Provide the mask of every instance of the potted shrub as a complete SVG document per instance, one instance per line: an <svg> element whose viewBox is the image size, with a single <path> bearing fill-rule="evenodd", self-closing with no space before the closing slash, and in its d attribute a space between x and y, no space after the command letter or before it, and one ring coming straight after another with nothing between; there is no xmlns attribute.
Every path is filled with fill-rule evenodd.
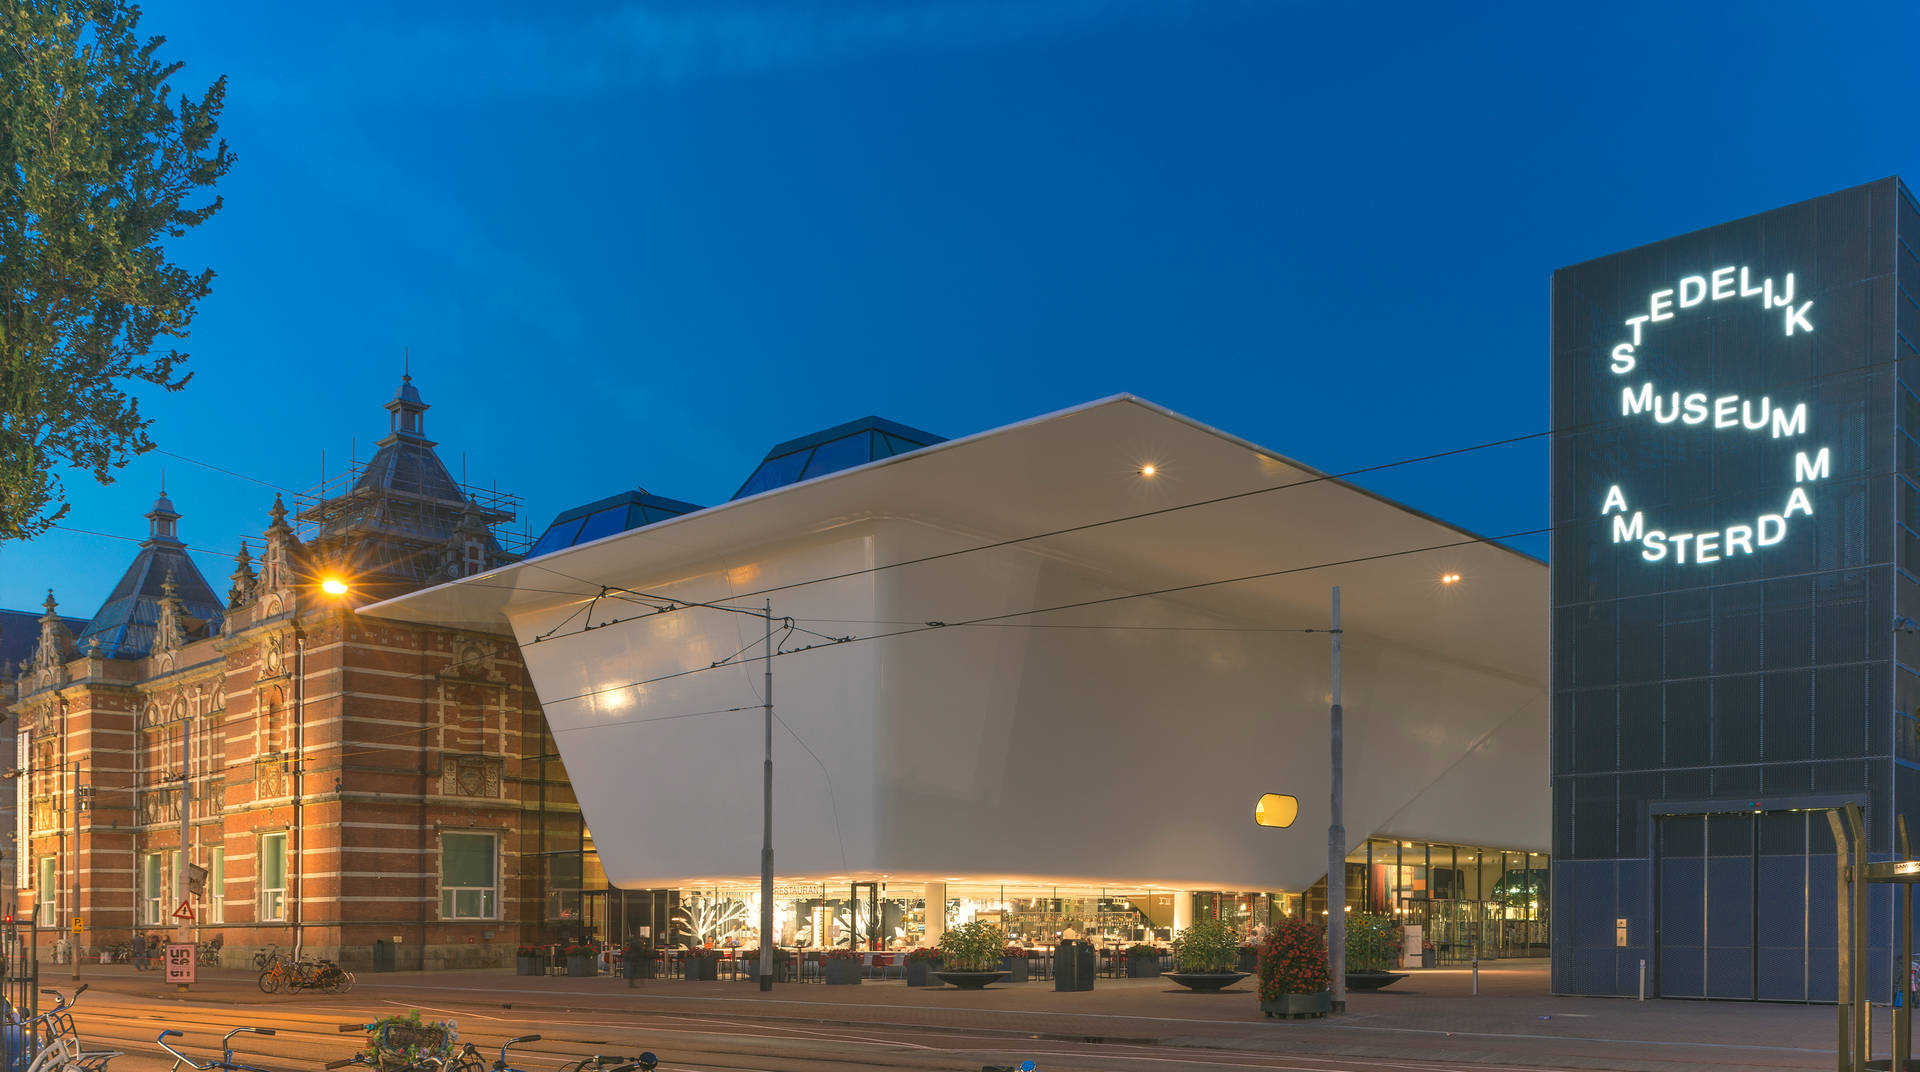
<svg viewBox="0 0 1920 1072"><path fill-rule="evenodd" d="M834 948L823 951L822 960L825 982L830 985L856 985L860 983L864 968L863 956L859 950L850 948Z"/></svg>
<svg viewBox="0 0 1920 1072"><path fill-rule="evenodd" d="M592 945L572 944L566 948L566 973L569 977L592 976L597 975L597 951Z"/></svg>
<svg viewBox="0 0 1920 1072"><path fill-rule="evenodd" d="M940 949L931 947L921 947L909 951L905 956L906 982L908 986L926 986L930 984L930 973L939 970L942 962Z"/></svg>
<svg viewBox="0 0 1920 1072"><path fill-rule="evenodd" d="M999 966L1001 970L1008 972L1007 982L1022 983L1029 981L1030 977L1029 952L1026 948L1015 945L1007 945L1003 950Z"/></svg>
<svg viewBox="0 0 1920 1072"><path fill-rule="evenodd" d="M1331 1008L1331 980L1328 968L1325 935L1320 926L1301 917L1288 917L1273 928L1261 949L1258 967L1261 1009L1269 1017L1299 1018L1325 1016Z"/></svg>
<svg viewBox="0 0 1920 1072"><path fill-rule="evenodd" d="M1345 977L1349 991L1377 990L1405 978L1405 974L1391 971L1400 954L1400 923L1391 916L1371 913L1352 913L1347 925Z"/></svg>
<svg viewBox="0 0 1920 1072"><path fill-rule="evenodd" d="M520 976L531 976L543 974L543 950L538 947L526 945L519 945L516 950L516 974Z"/></svg>
<svg viewBox="0 0 1920 1072"><path fill-rule="evenodd" d="M688 949L683 960L685 979L689 981L713 981L717 979L718 953L713 949L697 946Z"/></svg>
<svg viewBox="0 0 1920 1072"><path fill-rule="evenodd" d="M1237 934L1227 923L1216 919L1203 919L1189 926L1174 938L1172 948L1175 971L1169 975L1174 981L1195 991L1218 991L1240 982L1249 974L1236 969L1239 948Z"/></svg>
<svg viewBox="0 0 1920 1072"><path fill-rule="evenodd" d="M948 930L942 936L940 949L943 963L941 970L934 973L942 982L964 989L980 989L1007 977L1010 973L998 967L1006 947L1004 936L999 928L983 921L976 920Z"/></svg>
<svg viewBox="0 0 1920 1072"><path fill-rule="evenodd" d="M1152 945L1137 944L1126 948L1127 974L1129 978L1146 978L1160 975L1160 951Z"/></svg>

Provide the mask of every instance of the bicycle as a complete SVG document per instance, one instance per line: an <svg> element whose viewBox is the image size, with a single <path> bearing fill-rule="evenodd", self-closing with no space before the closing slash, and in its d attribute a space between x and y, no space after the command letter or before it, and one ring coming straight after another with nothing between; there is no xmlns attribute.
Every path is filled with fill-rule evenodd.
<svg viewBox="0 0 1920 1072"><path fill-rule="evenodd" d="M221 953L224 943L224 935L196 945L196 965L206 967L216 967L220 965Z"/></svg>
<svg viewBox="0 0 1920 1072"><path fill-rule="evenodd" d="M57 990L49 988L41 990L55 998L54 1009L20 1023L20 1041L33 1045L38 1050L25 1072L99 1072L113 1057L121 1055L119 1051L85 1051L69 1011L91 984L84 984L75 991L71 1002Z"/></svg>
<svg viewBox="0 0 1920 1072"><path fill-rule="evenodd" d="M314 989L336 994L348 992L355 982L355 976L331 961L319 958L304 958L291 960L275 952L270 958L258 981L259 989L270 994L286 990Z"/></svg>
<svg viewBox="0 0 1920 1072"><path fill-rule="evenodd" d="M657 1068L658 1058L649 1050L635 1057L628 1057L612 1055L593 1055L562 1066L559 1072L652 1072Z"/></svg>
<svg viewBox="0 0 1920 1072"><path fill-rule="evenodd" d="M452 1023L421 1023L417 1022L396 1022L392 1019L363 1023L340 1024L339 1033L368 1032L368 1049L349 1058L327 1063L324 1067L330 1070L362 1063L381 1072L485 1072L485 1066L477 1048L471 1043L463 1044L457 1052L452 1050Z"/></svg>
<svg viewBox="0 0 1920 1072"><path fill-rule="evenodd" d="M176 1059L170 1072L179 1072L183 1064L196 1072L207 1072L216 1068L231 1072L274 1072L270 1070L234 1062L231 1040L234 1035L241 1033L253 1033L271 1036L276 1034L275 1028L241 1027L228 1032L222 1039L222 1059L199 1064L166 1043L168 1036L181 1037L183 1032L173 1029L164 1029L157 1037L158 1044Z"/></svg>

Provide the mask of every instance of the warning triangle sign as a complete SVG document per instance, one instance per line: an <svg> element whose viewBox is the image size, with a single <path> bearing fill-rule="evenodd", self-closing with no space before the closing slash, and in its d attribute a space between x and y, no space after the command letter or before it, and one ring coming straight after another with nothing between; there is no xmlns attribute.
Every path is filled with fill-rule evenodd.
<svg viewBox="0 0 1920 1072"><path fill-rule="evenodd" d="M179 906L172 914L173 918L179 919L190 922L195 921L195 914L189 900L183 898Z"/></svg>

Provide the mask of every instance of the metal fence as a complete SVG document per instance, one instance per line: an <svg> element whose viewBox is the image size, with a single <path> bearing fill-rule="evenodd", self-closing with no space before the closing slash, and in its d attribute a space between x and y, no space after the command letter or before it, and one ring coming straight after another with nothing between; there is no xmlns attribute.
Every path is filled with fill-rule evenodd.
<svg viewBox="0 0 1920 1072"><path fill-rule="evenodd" d="M0 1001L4 1001L4 1027L0 1027L0 1067L12 1072L26 1068L33 1058L36 1039L18 1026L38 1015L39 973L36 945L36 929L31 920L21 924L9 915L0 925Z"/></svg>

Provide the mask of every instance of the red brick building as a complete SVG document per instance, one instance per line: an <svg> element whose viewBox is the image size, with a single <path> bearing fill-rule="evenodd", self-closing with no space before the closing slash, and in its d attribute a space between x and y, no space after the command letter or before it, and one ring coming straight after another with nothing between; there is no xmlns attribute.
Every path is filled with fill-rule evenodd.
<svg viewBox="0 0 1920 1072"><path fill-rule="evenodd" d="M76 633L49 595L31 656L11 691L19 738L18 909L65 933L79 916L83 957L139 931L169 933L183 898L195 909L197 940L223 935L229 965L268 945L336 957L349 966L448 967L505 963L516 943L562 938L591 923L617 936L666 913L649 898L616 895L616 919L605 920L598 866L555 747L514 645L508 638L358 619L349 606L510 562L503 529L519 503L454 482L423 433L426 405L408 379L389 403L390 428L376 455L289 509L276 495L258 554L242 545L224 599L215 596L176 530L180 515L163 493L148 515L149 535L106 603ZM188 861L205 872L202 892L177 888L182 783L188 790ZM352 586L342 597L321 588L332 577Z"/></svg>

